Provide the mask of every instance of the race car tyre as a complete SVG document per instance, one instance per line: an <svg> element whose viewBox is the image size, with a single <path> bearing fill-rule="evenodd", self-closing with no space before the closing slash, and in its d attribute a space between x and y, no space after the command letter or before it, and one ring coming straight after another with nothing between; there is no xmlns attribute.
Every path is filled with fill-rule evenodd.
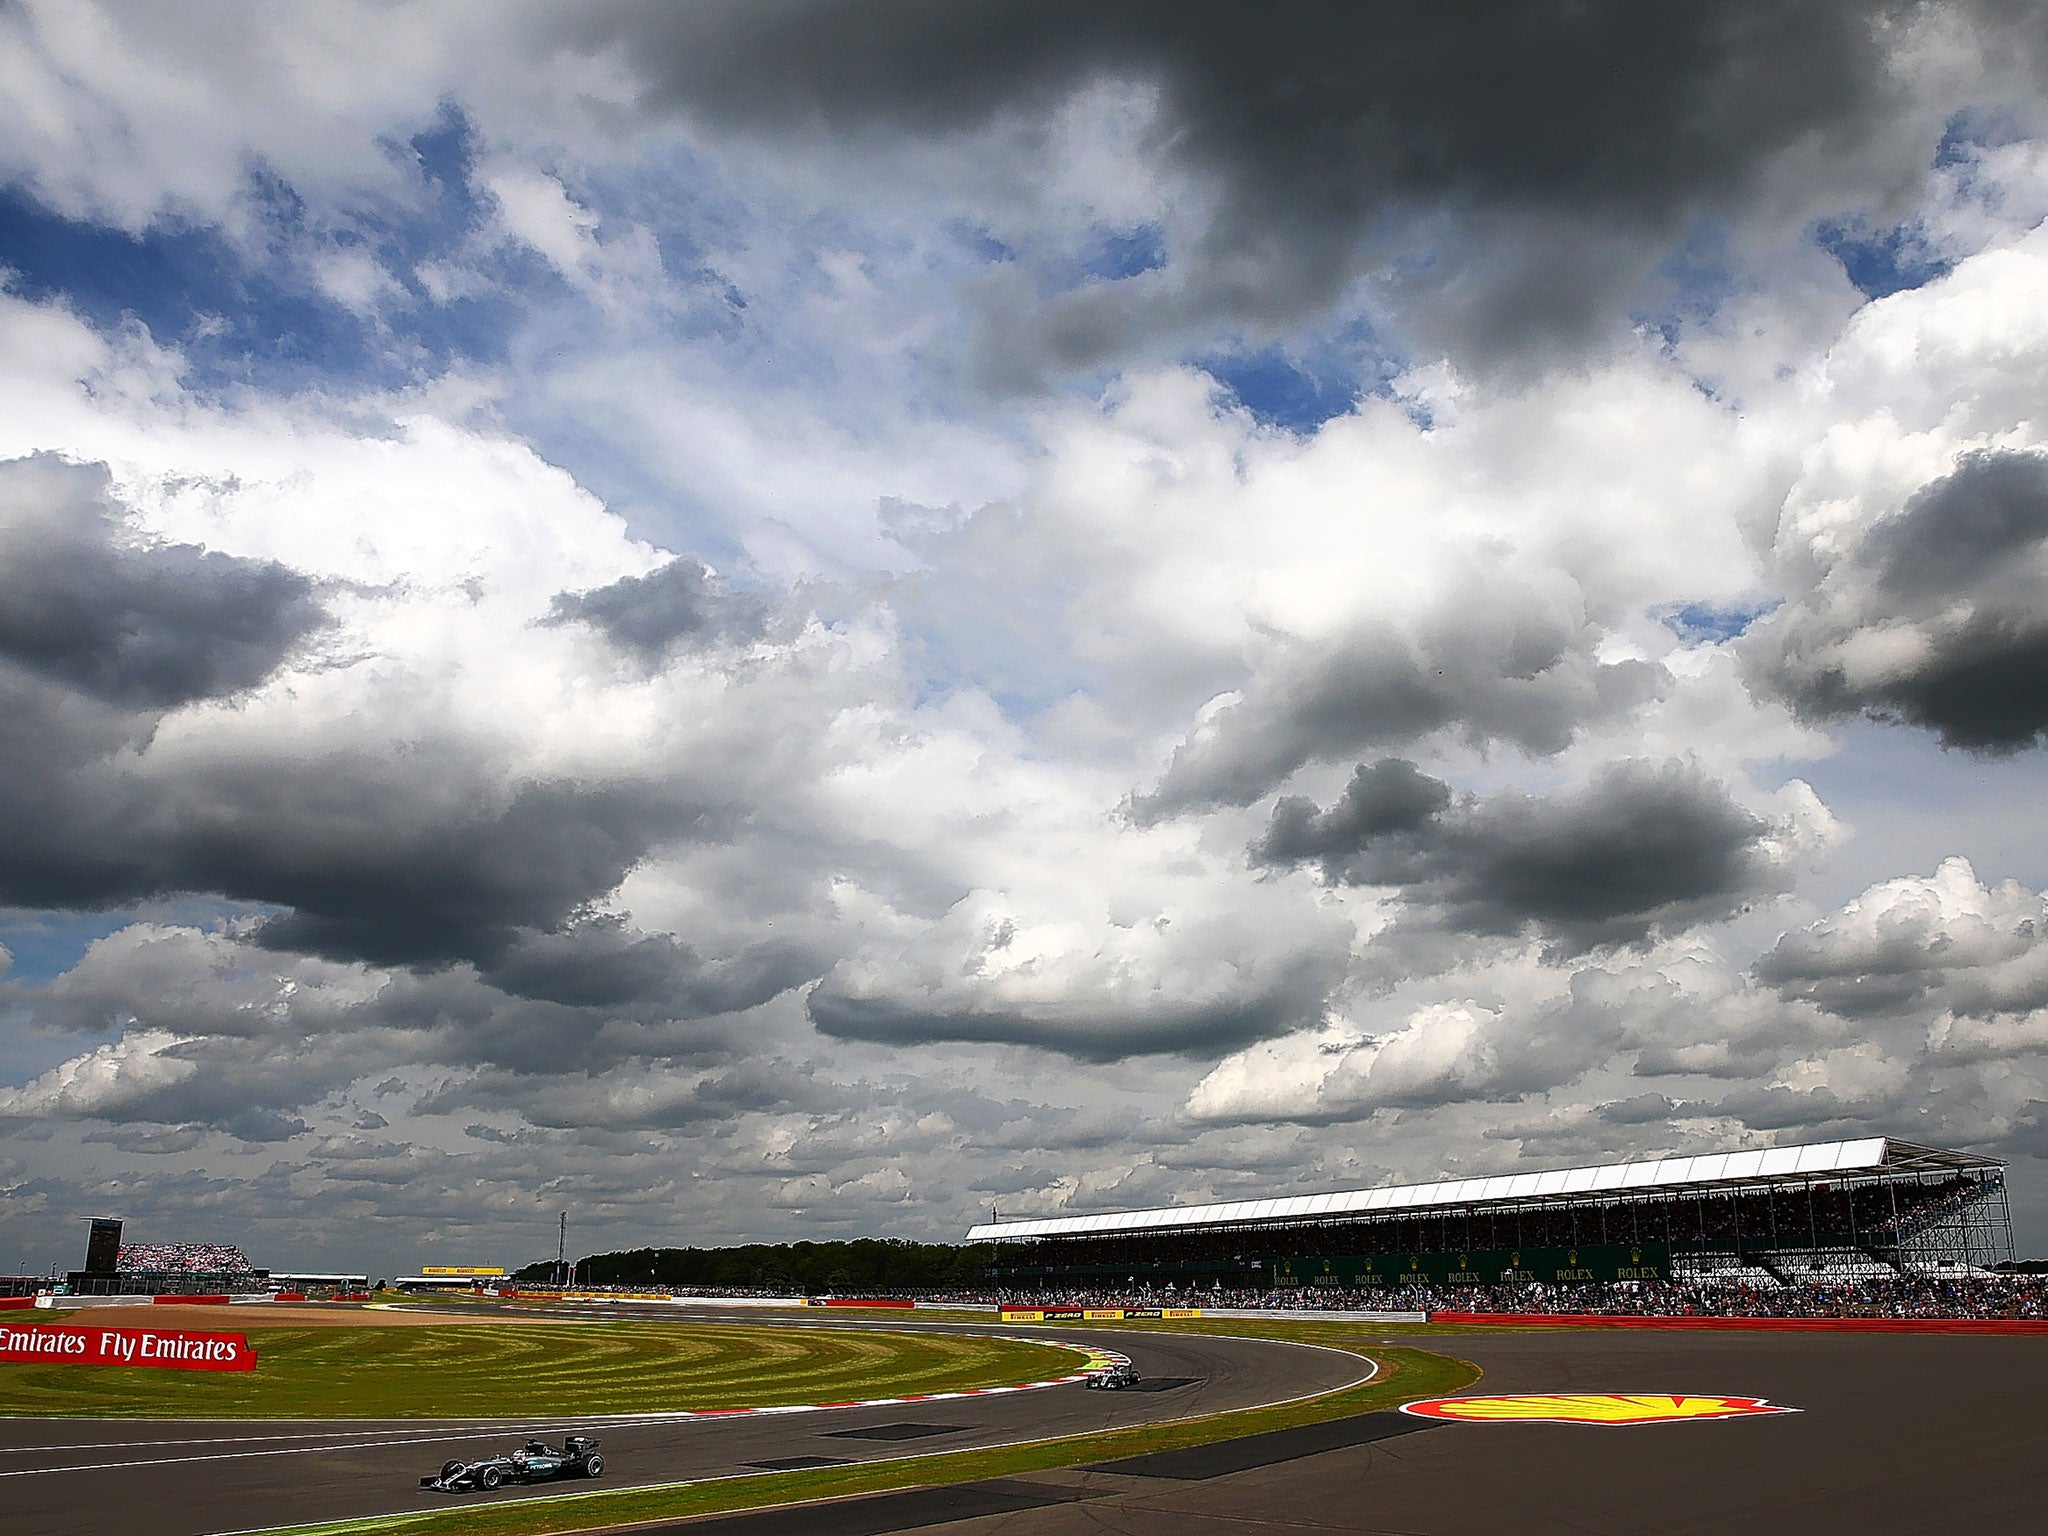
<svg viewBox="0 0 2048 1536"><path fill-rule="evenodd" d="M602 1474L603 1462L602 1456L594 1453L587 1457L585 1464L585 1475L590 1478L597 1478Z"/></svg>
<svg viewBox="0 0 2048 1536"><path fill-rule="evenodd" d="M502 1481L503 1475L500 1469L496 1467L487 1467L480 1473L479 1480L480 1486L486 1490L495 1490Z"/></svg>
<svg viewBox="0 0 2048 1536"><path fill-rule="evenodd" d="M444 1463L440 1471L440 1476L444 1481L453 1477L465 1467L466 1463L458 1459L452 1459Z"/></svg>

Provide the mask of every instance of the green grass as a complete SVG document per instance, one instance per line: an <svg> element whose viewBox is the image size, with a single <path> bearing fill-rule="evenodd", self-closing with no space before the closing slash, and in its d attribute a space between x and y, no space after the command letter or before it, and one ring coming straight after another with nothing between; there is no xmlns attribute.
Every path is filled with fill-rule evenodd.
<svg viewBox="0 0 2048 1536"><path fill-rule="evenodd" d="M1171 1423L1046 1440L1009 1447L924 1455L880 1463L674 1484L645 1489L594 1492L280 1529L265 1536L354 1536L390 1532L411 1536L544 1536L652 1521L1033 1472L1196 1445L1393 1407L1402 1402L1457 1392L1482 1374L1467 1362L1420 1350L1364 1343L1382 1335L1379 1325L1216 1319L1140 1326L1187 1333L1223 1333L1297 1340L1363 1350L1382 1367L1372 1382L1279 1408L1249 1409Z"/></svg>
<svg viewBox="0 0 2048 1536"><path fill-rule="evenodd" d="M342 1328L259 1327L246 1330L259 1358L254 1373L227 1373L32 1364L0 1364L0 1415L331 1418L570 1416L831 1401L998 1385L1070 1374L1083 1362L1075 1352L1017 1340L955 1335L811 1330L720 1324L591 1322L560 1326L528 1324Z"/></svg>

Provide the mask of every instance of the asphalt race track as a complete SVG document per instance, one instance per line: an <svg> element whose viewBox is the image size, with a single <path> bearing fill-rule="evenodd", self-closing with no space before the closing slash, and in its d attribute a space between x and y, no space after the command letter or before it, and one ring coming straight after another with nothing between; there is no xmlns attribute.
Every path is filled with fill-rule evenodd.
<svg viewBox="0 0 2048 1536"><path fill-rule="evenodd" d="M1070 1385L1008 1395L809 1413L625 1424L583 1420L258 1422L20 1418L0 1420L0 1528L13 1536L192 1536L284 1524L385 1514L490 1498L546 1498L559 1493L769 1471L793 1459L867 1461L1078 1433L1257 1405L1339 1387L1362 1376L1369 1366L1348 1353L1264 1341L1032 1326L1015 1331L1027 1336L1100 1342L1131 1356L1146 1379L1140 1390L1105 1394ZM481 1494L438 1495L417 1486L447 1458L510 1449L528 1432L554 1437L591 1427L607 1460L605 1478ZM727 1319L755 1325L784 1320L754 1312ZM865 1327L944 1327L901 1318ZM802 1326L864 1326L812 1316ZM719 1319L693 1310L691 1322Z"/></svg>
<svg viewBox="0 0 2048 1536"><path fill-rule="evenodd" d="M1626 1427L1431 1423L1390 1412L1194 1449L976 1484L644 1528L648 1536L866 1536L943 1527L943 1536L1274 1536L1275 1531L1338 1531L1378 1536L1720 1536L1729 1532L1831 1536L1947 1536L1959 1531L2040 1531L2048 1504L2048 1410L2043 1407L2048 1340L1882 1335L1542 1332L1444 1337L1434 1346L1485 1366L1486 1378L1467 1392L1697 1392L1765 1397L1804 1411L1761 1418Z"/></svg>
<svg viewBox="0 0 2048 1536"><path fill-rule="evenodd" d="M1478 1362L1487 1376L1468 1392L1649 1392L1753 1395L1802 1409L1797 1415L1628 1427L1434 1423L1390 1412L1158 1455L982 1482L640 1528L706 1536L876 1536L905 1529L971 1536L1271 1536L1276 1527L1421 1536L1762 1532L1872 1536L2040 1529L2048 1498L2048 1338L1544 1330L1532 1333L1398 1338ZM506 1445L519 1431L457 1427L0 1420L0 1525L17 1533L214 1532L447 1504L414 1485L448 1455ZM742 1472L798 1458L860 1460L1061 1434L1248 1405L1342 1384L1359 1370L1349 1356L1225 1337L1032 1327L1037 1336L1097 1339L1127 1352L1162 1390L1106 1395L1072 1387L942 1403L602 1429L609 1487Z"/></svg>

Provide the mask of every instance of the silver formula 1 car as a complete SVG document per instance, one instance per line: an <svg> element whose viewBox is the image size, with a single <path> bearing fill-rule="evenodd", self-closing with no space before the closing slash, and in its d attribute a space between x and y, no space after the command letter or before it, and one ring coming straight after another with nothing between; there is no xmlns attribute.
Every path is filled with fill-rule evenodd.
<svg viewBox="0 0 2048 1536"><path fill-rule="evenodd" d="M1128 1361L1123 1361L1089 1374L1086 1383L1088 1390L1121 1390L1137 1385L1141 1378L1135 1366Z"/></svg>
<svg viewBox="0 0 2048 1536"><path fill-rule="evenodd" d="M602 1474L603 1460L597 1449L597 1439L572 1435L558 1449L536 1439L529 1439L520 1450L472 1461L452 1459L444 1463L438 1475L421 1478L420 1486L438 1491L491 1490L507 1484L527 1484L577 1476L595 1478Z"/></svg>

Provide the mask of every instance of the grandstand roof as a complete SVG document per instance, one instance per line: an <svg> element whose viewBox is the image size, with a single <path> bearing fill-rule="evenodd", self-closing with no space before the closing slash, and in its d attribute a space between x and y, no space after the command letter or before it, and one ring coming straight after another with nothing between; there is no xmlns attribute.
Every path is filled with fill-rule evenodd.
<svg viewBox="0 0 2048 1536"><path fill-rule="evenodd" d="M1570 1199L1576 1196L1643 1193L1653 1190L1810 1181L1814 1176L2002 1169L2002 1161L1973 1154L1940 1150L1882 1136L1762 1150L1678 1157L1342 1192L1086 1215L999 1221L975 1225L967 1240L1058 1237L1320 1220L1454 1206Z"/></svg>

